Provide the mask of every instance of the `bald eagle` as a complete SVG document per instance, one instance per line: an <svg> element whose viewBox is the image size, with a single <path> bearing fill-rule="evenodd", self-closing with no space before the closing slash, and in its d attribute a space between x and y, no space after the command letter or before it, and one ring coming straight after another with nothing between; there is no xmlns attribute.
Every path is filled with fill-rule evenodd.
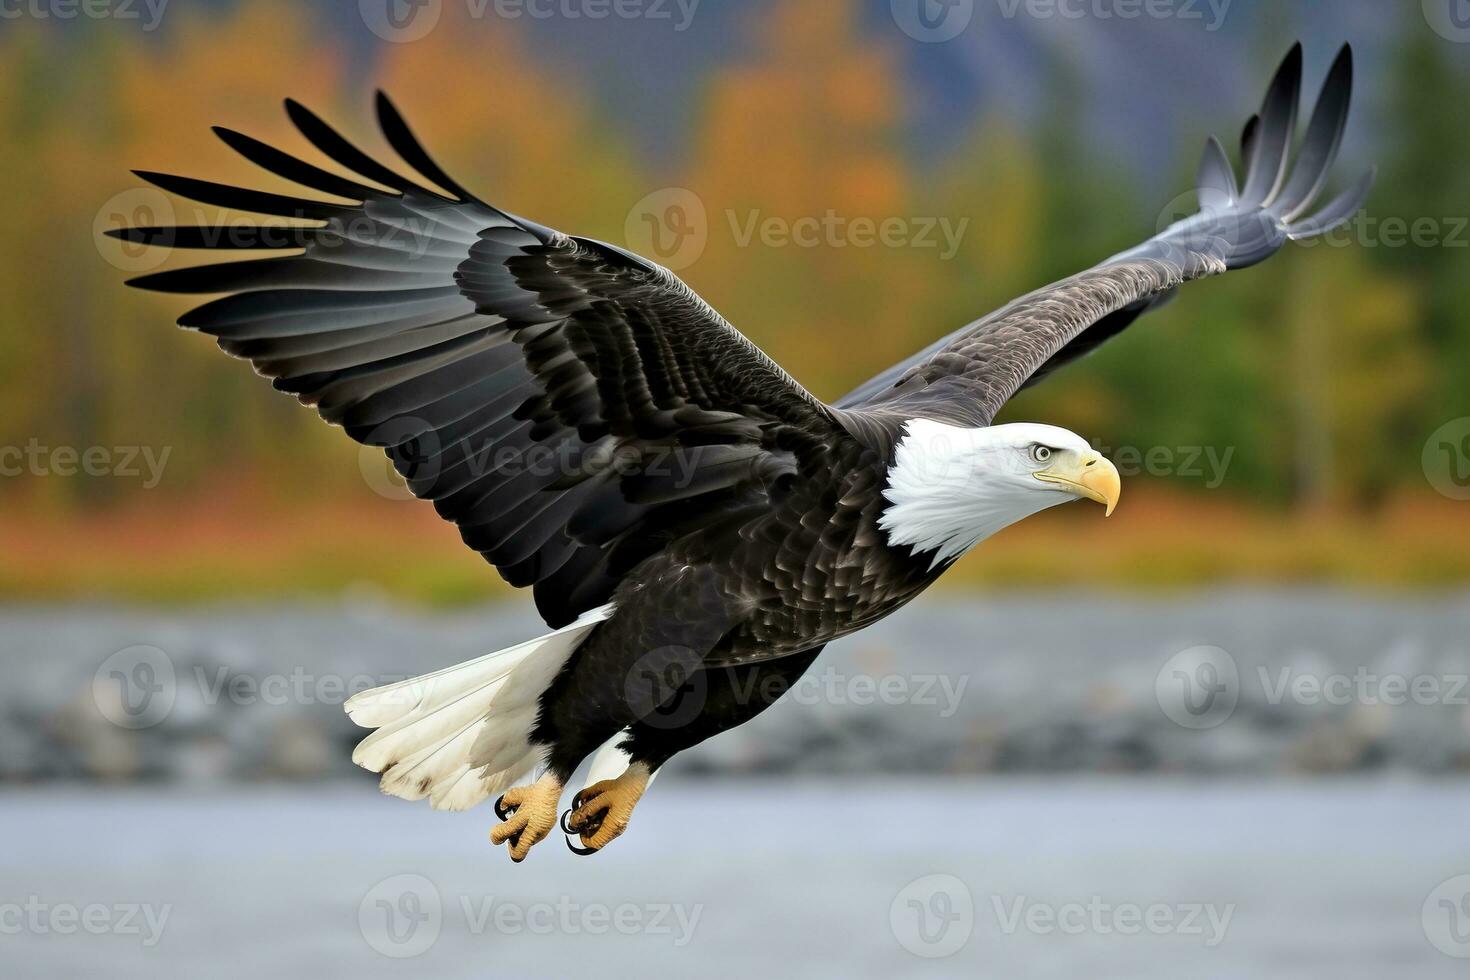
<svg viewBox="0 0 1470 980"><path fill-rule="evenodd" d="M179 317L363 444L382 448L414 494L429 501L513 586L530 587L550 633L478 659L356 695L345 710L371 732L352 755L390 794L459 810L498 795L492 840L518 862L555 828L564 786L584 759L595 753L587 783L560 818L571 848L593 854L621 834L654 774L676 753L755 717L803 675L826 644L875 622L914 598L971 548L1004 527L1054 505L1085 497L1113 510L1121 491L1118 471L1080 436L1052 425L992 422L1010 396L1113 337L1188 281L1256 264L1291 240L1316 237L1350 218L1364 202L1373 172L1310 215L1338 150L1348 110L1352 65L1346 46L1332 64L1298 152L1291 154L1303 64L1299 44L1286 57L1243 135L1243 184L1213 137L1198 168L1199 211L1135 247L971 322L829 405L812 395L668 270L612 244L564 234L490 205L458 184L430 158L386 96L375 103L383 136L418 178L379 163L294 100L285 109L306 140L352 175L326 170L236 131L215 132L253 164L340 201L280 195L148 171L138 175L167 191L223 208L313 222L235 227L131 227L110 232L127 241L179 248L280 250L280 255L152 273L130 284L164 292L225 294Z"/></svg>

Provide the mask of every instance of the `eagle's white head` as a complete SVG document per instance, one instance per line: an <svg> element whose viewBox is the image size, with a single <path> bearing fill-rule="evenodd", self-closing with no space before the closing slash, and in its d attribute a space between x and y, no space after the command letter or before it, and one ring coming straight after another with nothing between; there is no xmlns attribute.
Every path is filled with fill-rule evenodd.
<svg viewBox="0 0 1470 980"><path fill-rule="evenodd" d="M1036 423L1012 423L972 429L915 417L906 423L904 435L898 444L884 494L889 502L878 521L892 545L910 545L915 554L933 552L931 567L956 558L995 532L1046 508L1084 497L1103 503L1110 515L1120 495L1120 478L1116 468L1076 434L1059 427Z"/></svg>

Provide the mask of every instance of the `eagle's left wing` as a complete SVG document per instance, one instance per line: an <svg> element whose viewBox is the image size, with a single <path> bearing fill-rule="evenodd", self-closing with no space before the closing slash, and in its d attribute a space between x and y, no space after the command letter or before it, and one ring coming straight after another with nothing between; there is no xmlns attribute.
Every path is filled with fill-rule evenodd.
<svg viewBox="0 0 1470 980"><path fill-rule="evenodd" d="M1345 45L1331 67L1288 180L1288 165L1300 87L1302 58L1300 44L1292 48L1270 84L1260 113L1247 125L1243 138L1246 179L1240 187L1218 140L1209 139L1197 174L1197 189L1201 210L1139 246L1119 254L1086 271L1034 291L950 335L877 376L833 404L856 413L919 415L969 426L988 426L1010 396L1060 365L1086 353L1123 329L1142 313L1166 300L1184 282L1255 264L1275 253L1287 241L1322 235L1351 217L1362 206L1372 182L1372 170L1314 215L1304 217L1322 189L1338 149L1347 116L1352 75L1351 51Z"/></svg>
<svg viewBox="0 0 1470 980"><path fill-rule="evenodd" d="M233 225L123 228L109 234L138 243L206 250L274 250L274 255L156 272L130 284L168 292L226 294L184 314L179 323L214 336L220 345L362 443L383 448L415 496L427 499L512 585L533 587L539 611L556 628L607 602L627 571L688 531L767 509L782 485L848 435L838 418L669 271L614 246L552 230L494 207L465 190L431 160L387 98L378 97L379 123L391 147L438 191L368 156L301 105L288 101L287 112L303 136L350 175L328 171L245 135L217 129L224 142L264 169L341 201L293 197L166 174L139 173L165 190L214 206L286 219Z"/></svg>

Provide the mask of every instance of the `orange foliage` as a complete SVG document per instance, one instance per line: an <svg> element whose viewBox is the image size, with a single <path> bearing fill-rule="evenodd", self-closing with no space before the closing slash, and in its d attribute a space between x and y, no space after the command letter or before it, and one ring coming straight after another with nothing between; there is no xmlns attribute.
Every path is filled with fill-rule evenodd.
<svg viewBox="0 0 1470 980"><path fill-rule="evenodd" d="M629 188L639 186L628 153L596 119L593 109L559 74L527 57L514 33L468 23L465 5L444 4L438 28L417 42L390 45L379 67L379 82L415 127L420 138L454 179L491 203L573 234L621 238L624 216L638 195L628 198Z"/></svg>
<svg viewBox="0 0 1470 980"><path fill-rule="evenodd" d="M683 275L743 330L823 395L834 396L884 359L912 352L915 311L932 288L940 261L936 251L860 243L853 221L915 218L925 211L912 194L900 149L897 62L890 47L862 36L856 0L796 0L778 6L759 32L761 43L754 61L717 72L708 87L704 126L687 186L701 196L708 210L709 242L703 257ZM795 245L780 237L798 221L825 223L814 245ZM846 337L858 353L857 362L833 363L832 338ZM785 292L780 312L771 310L768 290L750 288L759 281ZM775 222L775 237L761 234L766 222Z"/></svg>

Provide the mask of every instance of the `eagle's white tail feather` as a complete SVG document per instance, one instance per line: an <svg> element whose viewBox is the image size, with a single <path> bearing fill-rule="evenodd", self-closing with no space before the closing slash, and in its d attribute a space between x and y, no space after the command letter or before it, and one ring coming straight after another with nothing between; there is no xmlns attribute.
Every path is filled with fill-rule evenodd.
<svg viewBox="0 0 1470 980"><path fill-rule="evenodd" d="M479 686L491 684L504 679L525 656L553 638L582 628L585 624L580 620L553 632L463 663L359 693L347 701L345 707L353 721L362 727L381 728L410 714L422 714ZM600 611L593 610L588 617Z"/></svg>
<svg viewBox="0 0 1470 980"><path fill-rule="evenodd" d="M444 782L456 780L468 767L468 749L486 720L482 717L445 737L391 763L384 769L372 770L383 772L383 787L393 787L394 794L411 799L421 799Z"/></svg>
<svg viewBox="0 0 1470 980"><path fill-rule="evenodd" d="M465 809L509 787L535 767L543 751L529 742L540 698L575 649L597 624L612 615L611 604L590 611L571 624L546 635L465 663L361 693L348 700L344 708L355 723L378 729L357 745L352 761L382 775L381 787L385 793L412 800L428 797L436 809Z"/></svg>
<svg viewBox="0 0 1470 980"><path fill-rule="evenodd" d="M540 756L539 752L532 752L525 755L520 764L487 777L479 770L464 764L462 774L455 780L444 779L436 785L430 797L431 804L435 809L454 810L465 810L492 796L497 796L516 782L534 767Z"/></svg>

